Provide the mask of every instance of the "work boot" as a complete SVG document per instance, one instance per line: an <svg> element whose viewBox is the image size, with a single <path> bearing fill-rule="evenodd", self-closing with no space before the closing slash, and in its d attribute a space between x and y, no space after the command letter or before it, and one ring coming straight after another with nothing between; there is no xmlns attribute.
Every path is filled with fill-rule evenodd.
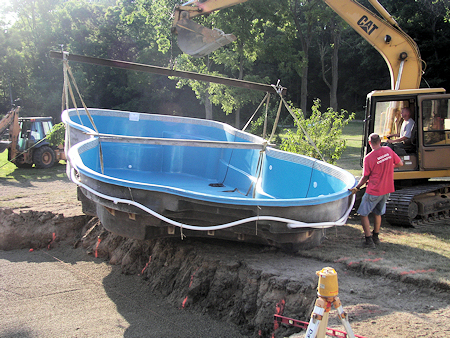
<svg viewBox="0 0 450 338"><path fill-rule="evenodd" d="M378 246L380 244L379 233L372 232L372 236L374 244Z"/></svg>
<svg viewBox="0 0 450 338"><path fill-rule="evenodd" d="M372 236L368 236L370 237L365 237L365 239L362 244L363 248L368 249L375 249L376 247Z"/></svg>

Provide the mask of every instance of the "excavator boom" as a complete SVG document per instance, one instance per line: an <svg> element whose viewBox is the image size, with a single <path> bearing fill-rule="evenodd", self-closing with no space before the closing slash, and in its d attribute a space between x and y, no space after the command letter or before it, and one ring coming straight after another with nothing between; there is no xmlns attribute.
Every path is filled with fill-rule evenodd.
<svg viewBox="0 0 450 338"><path fill-rule="evenodd" d="M11 126L15 127L18 123L18 116L20 108L21 107L16 107L15 109L11 109L3 118L0 122L0 136L2 136L9 128L11 133L13 128L11 128ZM0 141L0 154L10 146L12 142L10 141ZM16 141L13 145L14 146L16 145Z"/></svg>
<svg viewBox="0 0 450 338"><path fill-rule="evenodd" d="M6 131L13 122L14 121L14 117L18 114L20 107L17 107L17 108L10 110L0 121L0 137Z"/></svg>
<svg viewBox="0 0 450 338"><path fill-rule="evenodd" d="M413 39L403 32L393 18L381 5L377 0L369 0L370 2L379 13L381 18L373 13L357 2L352 0L323 0L330 7L358 33L372 45L384 58L389 69L391 81L391 89L395 90L406 89L416 89L420 87L422 72L422 61L419 50Z"/></svg>

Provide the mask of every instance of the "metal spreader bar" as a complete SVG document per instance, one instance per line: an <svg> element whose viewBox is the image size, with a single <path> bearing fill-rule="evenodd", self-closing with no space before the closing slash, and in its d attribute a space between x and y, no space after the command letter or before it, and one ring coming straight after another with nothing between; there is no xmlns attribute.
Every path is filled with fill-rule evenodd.
<svg viewBox="0 0 450 338"><path fill-rule="evenodd" d="M216 76L203 74L192 72L175 70L168 68L149 65L130 62L92 57L73 54L66 54L67 61L71 61L97 65L131 70L168 76L171 76L221 84L231 86L248 89L272 93L279 94L275 86L253 82ZM63 53L61 52L51 51L49 54L50 58L63 59ZM287 92L286 88L280 88L283 95Z"/></svg>

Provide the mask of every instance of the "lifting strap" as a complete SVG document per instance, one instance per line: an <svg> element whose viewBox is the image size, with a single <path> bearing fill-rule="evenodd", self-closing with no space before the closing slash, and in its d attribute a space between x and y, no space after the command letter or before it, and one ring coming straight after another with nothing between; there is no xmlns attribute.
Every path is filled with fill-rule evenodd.
<svg viewBox="0 0 450 338"><path fill-rule="evenodd" d="M309 135L303 127L300 122L300 121L295 114L290 108L289 106L282 96L280 94L280 98L291 115L297 123L297 124L301 129L308 141L314 148L316 151L320 156L322 160L322 161L326 162L323 156L312 139L309 136Z"/></svg>
<svg viewBox="0 0 450 338"><path fill-rule="evenodd" d="M300 121L283 97L283 87L280 86L278 81L277 85L272 85L275 91L280 97L280 103L278 107L277 115L272 129L272 132L267 142L269 145L275 133L278 124L282 106L284 103L284 105L299 127L302 131L308 141L313 147L323 161L326 162L323 155L321 153L314 142L306 131L301 124ZM268 109L270 97L270 93L268 91L265 96L253 114L250 118L245 125L242 130L243 132L247 128L261 107L266 100L266 108L264 122L263 137L265 140L266 134L267 123L268 117Z"/></svg>
<svg viewBox="0 0 450 338"><path fill-rule="evenodd" d="M86 113L95 131L97 136L99 136L99 133L94 121L83 99L76 83L76 81L68 62L68 52L63 52L63 61L64 81L64 85L62 103L63 108L69 109L69 97L68 93L70 93L70 97L80 120L81 124L83 125L78 109L76 101L70 81L71 80L75 88L79 98ZM99 147L101 171L104 175L104 167L102 147L100 137L99 138Z"/></svg>

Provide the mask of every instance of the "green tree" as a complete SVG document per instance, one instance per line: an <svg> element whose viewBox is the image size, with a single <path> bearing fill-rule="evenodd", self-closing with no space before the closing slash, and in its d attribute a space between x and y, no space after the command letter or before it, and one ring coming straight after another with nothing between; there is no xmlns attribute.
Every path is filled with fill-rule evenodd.
<svg viewBox="0 0 450 338"><path fill-rule="evenodd" d="M339 74L339 52L341 45L342 31L349 26L335 13L326 5L320 16L319 20L321 24L317 26L317 43L320 57L322 78L329 89L330 95L330 107L337 111L338 109L338 99L337 95Z"/></svg>
<svg viewBox="0 0 450 338"><path fill-rule="evenodd" d="M194 19L206 27L223 29L226 33L231 32L235 33L237 40L231 44L212 53L208 56L201 58L194 58L184 54L178 55L174 65L177 69L186 70L212 75L223 76L258 82L267 82L267 79L263 79L258 76L246 75L246 72L251 72L253 64L263 43L262 43L264 20L264 12L256 13L261 6L257 6L254 1L249 4L244 4L213 13L207 17ZM177 85L178 89L188 85L195 93L197 98L205 106L205 116L208 120L213 117L213 105L220 107L225 114L235 113L235 126L240 127L240 109L249 103L253 103L262 98L263 94L212 83L206 83L188 79L179 79ZM164 39L161 46L164 47Z"/></svg>
<svg viewBox="0 0 450 338"><path fill-rule="evenodd" d="M2 57L2 63L8 67L2 70L2 77L7 77L11 87L11 95L14 99L21 98L18 102L22 107L21 114L26 115L40 115L44 112L51 110L53 100L60 95L60 88L57 95L53 90L55 82L53 67L47 56L48 51L53 44L52 31L54 24L54 18L53 13L58 5L58 1L45 0L41 1L23 0L11 0L11 10L15 13L16 21L7 28L7 41L6 52Z"/></svg>
<svg viewBox="0 0 450 338"><path fill-rule="evenodd" d="M288 89L287 98L306 113L307 102L317 97L333 107L335 102L350 111L362 111L366 94L372 90L389 88L389 74L383 59L375 49L351 29L335 30L327 18L322 0L252 0L195 20L210 27L216 27L237 36L237 41L213 53L198 66L194 60L192 66L182 57L174 62L180 51L171 32L171 16L176 0L11 0L11 7L1 7L0 13L13 12L17 20L9 25L0 14L0 97L0 109L8 110L12 99L20 98L21 115L49 115L59 118L61 102L62 78L62 61L48 58L48 51L64 49L76 54L132 61L162 66L172 66L192 71L197 71L264 83L280 83ZM246 120L262 97L261 93L211 84L185 84L176 88L177 82L161 76L75 63L70 63L87 104L96 107L169 113L197 116L202 107L208 107L208 117L234 113L237 121ZM450 63L447 51L450 46L449 4L447 0L382 0L382 4L395 18L400 25L419 45L422 57L427 64L424 77L431 86L450 87ZM337 56L339 42L345 51ZM362 4L371 8L368 0L360 0ZM328 32L341 34L336 36L325 34ZM324 79L331 87L324 86Z"/></svg>
<svg viewBox="0 0 450 338"><path fill-rule="evenodd" d="M275 20L274 13L277 6L271 1L263 0L265 1L251 1L216 13L216 17L212 18L213 22L226 32L231 32L236 35L236 41L229 45L228 49L222 49L215 52L211 56L215 64L223 66L223 70L232 77L241 80L245 80L262 83L270 83L269 77L262 75L252 75L254 68L254 64L265 47L265 32L267 26ZM223 86L219 87L215 86L212 90L214 94L210 100L216 105L221 105L222 109L228 114L235 113L235 126L240 129L241 119L241 110L245 105L258 103L263 98L263 94L241 89L227 87ZM272 79L274 83L276 79Z"/></svg>
<svg viewBox="0 0 450 338"><path fill-rule="evenodd" d="M197 98L204 107L205 111L205 119L212 119L213 114L212 109L212 103L210 98L211 94L210 91L214 84L201 81L183 78L177 80L177 88L181 88L184 86L189 86L195 94ZM201 58L194 58L189 56L185 54L182 54L177 57L176 63L177 65L177 69L194 71L198 73L213 75L219 75L219 73L211 71L212 62L209 57Z"/></svg>
<svg viewBox="0 0 450 338"><path fill-rule="evenodd" d="M290 11L293 19L297 37L300 41L301 50L303 59L300 76L301 78L301 95L300 106L302 111L306 112L307 108L308 88L309 62L309 56L311 44L314 35L314 31L318 22L318 16L320 12L320 6L321 0L289 0Z"/></svg>
<svg viewBox="0 0 450 338"><path fill-rule="evenodd" d="M335 112L332 108L328 108L324 113L320 112L320 100L315 100L312 109L312 115L306 120L300 109L290 108L297 117L295 124L297 128L296 132L288 130L286 137L282 139L281 148L283 150L292 152L320 159L323 157L328 163L334 164L340 158L346 147L346 140L341 138L343 129L354 117L353 113L349 115L344 109L339 112Z"/></svg>

